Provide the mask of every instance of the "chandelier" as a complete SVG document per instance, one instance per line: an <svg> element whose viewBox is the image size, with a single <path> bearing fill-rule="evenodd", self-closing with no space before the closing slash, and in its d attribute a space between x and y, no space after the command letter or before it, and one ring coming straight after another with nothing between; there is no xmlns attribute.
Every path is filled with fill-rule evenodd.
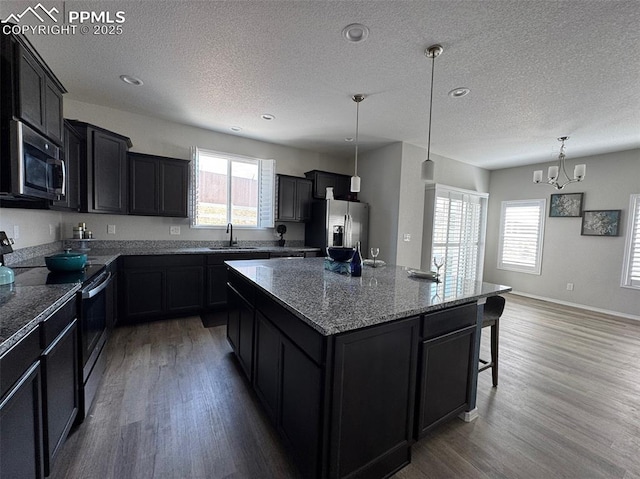
<svg viewBox="0 0 640 479"><path fill-rule="evenodd" d="M565 136L557 139L562 142L558 159L558 165L548 167L547 181L543 183L543 170L538 170L534 171L533 178L533 182L537 184L545 183L559 190L562 189L569 184L583 181L586 173L586 164L579 164L574 167L573 179L569 177L566 171L565 162L566 157L564 152L565 148L565 141L569 139L569 137ZM564 174L566 181L560 181L560 173Z"/></svg>

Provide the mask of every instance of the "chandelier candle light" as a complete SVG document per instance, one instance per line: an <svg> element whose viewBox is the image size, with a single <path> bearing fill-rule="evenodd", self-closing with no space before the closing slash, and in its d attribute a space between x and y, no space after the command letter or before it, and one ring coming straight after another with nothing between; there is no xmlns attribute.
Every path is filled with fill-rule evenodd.
<svg viewBox="0 0 640 479"><path fill-rule="evenodd" d="M559 190L564 188L567 185L575 182L579 182L583 181L586 173L586 164L581 164L574 166L574 177L570 178L566 172L565 163L565 141L570 138L566 136L557 139L562 142L558 159L558 165L549 167L548 169L547 180L545 183ZM542 183L543 175L543 170L535 170L533 176L533 182L537 184ZM566 181L562 183L559 180L560 171L564 174Z"/></svg>
<svg viewBox="0 0 640 479"><path fill-rule="evenodd" d="M430 182L434 180L434 163L430 158L431 127L432 119L433 93L433 84L434 76L435 58L439 56L443 51L443 47L438 44L428 47L425 51L425 56L432 59L432 70L431 75L430 96L429 117L428 130L428 140L427 157L421 166L421 177L423 181L428 181Z"/></svg>
<svg viewBox="0 0 640 479"><path fill-rule="evenodd" d="M357 173L358 151L359 120L359 104L364 100L365 96L362 94L355 94L352 98L356 105L356 123L355 146L355 169L354 176L351 176L350 191L355 193L360 192L361 180Z"/></svg>

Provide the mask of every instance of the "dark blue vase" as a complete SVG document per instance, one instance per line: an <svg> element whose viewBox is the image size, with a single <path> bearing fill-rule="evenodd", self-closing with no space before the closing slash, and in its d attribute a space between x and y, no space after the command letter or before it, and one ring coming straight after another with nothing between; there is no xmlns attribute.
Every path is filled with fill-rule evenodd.
<svg viewBox="0 0 640 479"><path fill-rule="evenodd" d="M356 277L360 277L362 273L363 259L360 250L360 242L358 242L355 250L350 262L350 275Z"/></svg>

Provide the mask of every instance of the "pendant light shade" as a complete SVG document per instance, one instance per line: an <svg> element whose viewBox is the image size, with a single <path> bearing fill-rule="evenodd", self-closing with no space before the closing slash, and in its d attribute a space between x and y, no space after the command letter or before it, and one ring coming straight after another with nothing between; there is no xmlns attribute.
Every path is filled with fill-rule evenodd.
<svg viewBox="0 0 640 479"><path fill-rule="evenodd" d="M364 100L365 96L362 94L353 95L352 99L356 104L356 124L355 147L355 167L354 176L351 177L350 191L354 193L360 192L361 180L359 176L357 171L358 163L358 147L359 125L359 104Z"/></svg>
<svg viewBox="0 0 640 479"><path fill-rule="evenodd" d="M439 56L443 51L443 46L436 44L427 48L424 55L432 59L432 70L431 75L430 96L429 115L428 130L428 140L427 157L421 166L421 178L423 181L432 182L434 181L434 163L430 158L431 127L432 119L433 93L434 70L435 64L435 58Z"/></svg>

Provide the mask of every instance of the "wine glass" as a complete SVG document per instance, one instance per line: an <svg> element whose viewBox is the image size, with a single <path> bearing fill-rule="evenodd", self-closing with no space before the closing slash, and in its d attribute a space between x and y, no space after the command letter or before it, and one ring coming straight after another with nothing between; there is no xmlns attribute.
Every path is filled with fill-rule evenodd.
<svg viewBox="0 0 640 479"><path fill-rule="evenodd" d="M445 264L445 260L444 256L434 256L433 259L433 263L437 270L436 273L436 280L439 280L440 276L439 272L441 267Z"/></svg>
<svg viewBox="0 0 640 479"><path fill-rule="evenodd" d="M370 250L371 257L373 258L373 267L376 267L376 258L379 254L380 250L378 247L371 247Z"/></svg>

